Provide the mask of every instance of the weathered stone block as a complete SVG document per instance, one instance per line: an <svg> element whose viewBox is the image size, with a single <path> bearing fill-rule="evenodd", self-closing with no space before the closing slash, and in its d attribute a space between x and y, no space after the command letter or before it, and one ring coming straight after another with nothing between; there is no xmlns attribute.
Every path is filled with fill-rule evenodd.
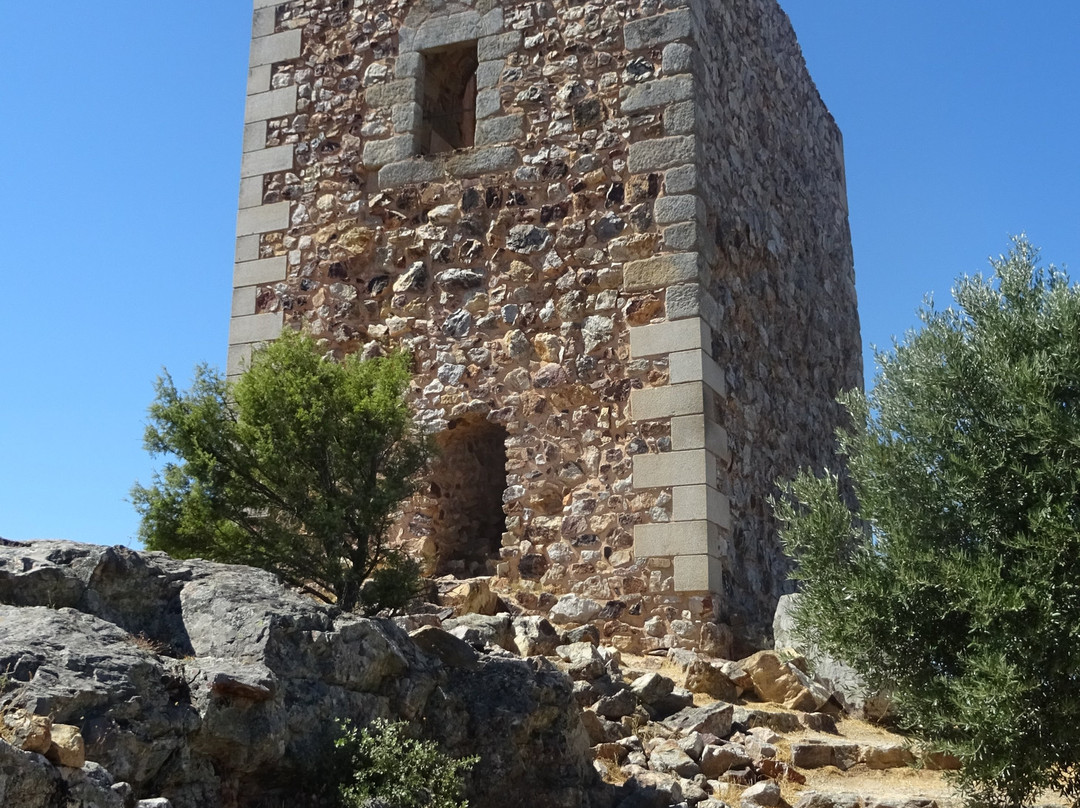
<svg viewBox="0 0 1080 808"><path fill-rule="evenodd" d="M500 76L505 68L505 61L501 59L485 61L479 63L476 72L476 85L478 89L489 89L495 87L499 82Z"/></svg>
<svg viewBox="0 0 1080 808"><path fill-rule="evenodd" d="M293 165L294 153L294 146L290 144L248 152L243 155L241 166L241 176L245 178L291 169Z"/></svg>
<svg viewBox="0 0 1080 808"><path fill-rule="evenodd" d="M632 86L625 91L621 100L621 110L624 115L642 111L654 107L661 106L692 98L694 87L693 77L685 74L670 77L655 79Z"/></svg>
<svg viewBox="0 0 1080 808"><path fill-rule="evenodd" d="M690 485L711 485L716 482L716 457L703 449L701 450L635 455L633 461L633 484L636 489Z"/></svg>
<svg viewBox="0 0 1080 808"><path fill-rule="evenodd" d="M485 148L475 148L452 156L447 162L447 171L460 176L473 176L507 170L517 165L519 161L519 155L516 148L509 146L496 146Z"/></svg>
<svg viewBox="0 0 1080 808"><path fill-rule="evenodd" d="M257 206L262 204L263 198L263 186L264 178L261 176L247 177L241 180L239 198L239 208L243 209Z"/></svg>
<svg viewBox="0 0 1080 808"><path fill-rule="evenodd" d="M632 418L637 421L650 420L688 414L699 414L704 412L704 401L705 393L700 382L641 389L632 391L630 402ZM640 454L636 459L645 456Z"/></svg>
<svg viewBox="0 0 1080 808"><path fill-rule="evenodd" d="M684 165L665 171L665 189L667 193L675 194L692 192L698 190L698 169L696 165Z"/></svg>
<svg viewBox="0 0 1080 808"><path fill-rule="evenodd" d="M666 195L658 198L654 204L654 220L659 225L687 222L703 222L705 218L705 210L704 203L699 196L692 194L684 194L682 195Z"/></svg>
<svg viewBox="0 0 1080 808"><path fill-rule="evenodd" d="M232 317L237 317L255 314L256 304L256 287L252 286L246 286L248 287L234 288L232 301L231 312Z"/></svg>
<svg viewBox="0 0 1080 808"><path fill-rule="evenodd" d="M246 235L237 238L235 250L234 260L238 262L245 261L253 261L259 258L259 235Z"/></svg>
<svg viewBox="0 0 1080 808"><path fill-rule="evenodd" d="M501 111L501 95L497 89L478 90L476 102L476 116L478 120L494 115Z"/></svg>
<svg viewBox="0 0 1080 808"><path fill-rule="evenodd" d="M684 352L672 353L669 359L669 379L671 384L695 381L703 381L718 394L722 396L726 395L726 384L722 371L713 359L706 352L699 350L689 350Z"/></svg>
<svg viewBox="0 0 1080 808"><path fill-rule="evenodd" d="M494 35L502 31L504 27L504 15L502 7L496 6L482 15L477 33L481 37L485 37Z"/></svg>
<svg viewBox="0 0 1080 808"><path fill-rule="evenodd" d="M718 592L723 591L723 570L721 560L715 556L703 554L701 555L680 555L675 557L673 561L674 587L676 591L684 592L693 591Z"/></svg>
<svg viewBox="0 0 1080 808"><path fill-rule="evenodd" d="M692 414L672 418L671 427L672 449L676 451L704 448L723 459L728 459L728 450L726 431L706 414Z"/></svg>
<svg viewBox="0 0 1080 808"><path fill-rule="evenodd" d="M254 314L246 316L234 317L230 323L230 333L229 340L231 345L266 341L274 339L280 335L283 323L283 316L281 312L276 313Z"/></svg>
<svg viewBox="0 0 1080 808"><path fill-rule="evenodd" d="M271 90L272 70L270 65L263 65L257 67L249 68L246 89L247 95L253 95Z"/></svg>
<svg viewBox="0 0 1080 808"><path fill-rule="evenodd" d="M659 289L675 284L698 279L700 272L698 252L665 254L629 262L623 268L623 288L627 291L635 291Z"/></svg>
<svg viewBox="0 0 1080 808"><path fill-rule="evenodd" d="M287 264L285 256L279 257L236 263L234 270L233 283L235 287L248 286L275 282L286 279Z"/></svg>
<svg viewBox="0 0 1080 808"><path fill-rule="evenodd" d="M680 39L686 39L691 35L692 19L689 9L682 8L669 12L626 23L623 30L625 47L629 50L636 50L653 47Z"/></svg>
<svg viewBox="0 0 1080 808"><path fill-rule="evenodd" d="M301 55L301 38L302 32L299 28L252 39L249 61L249 66L268 65L297 58Z"/></svg>
<svg viewBox="0 0 1080 808"><path fill-rule="evenodd" d="M267 120L290 115L296 112L297 100L297 89L295 85L248 96L245 109L245 123Z"/></svg>
<svg viewBox="0 0 1080 808"><path fill-rule="evenodd" d="M252 351L252 343L243 343L245 344L230 345L228 349L227 360L227 377L234 378L247 370L250 366Z"/></svg>
<svg viewBox="0 0 1080 808"><path fill-rule="evenodd" d="M481 35L481 15L477 12L472 10L449 15L440 15L424 21L417 30L403 28L400 32L400 48L402 52L427 50L475 40Z"/></svg>
<svg viewBox="0 0 1080 808"><path fill-rule="evenodd" d="M433 181L443 176L445 172L442 161L416 158L386 165L379 170L378 178L380 187L386 188L409 184Z"/></svg>
<svg viewBox="0 0 1080 808"><path fill-rule="evenodd" d="M363 153L363 161L366 166L375 168L407 159L415 154L415 141L412 135L405 134L395 136L382 140L372 140L364 144Z"/></svg>
<svg viewBox="0 0 1080 808"><path fill-rule="evenodd" d="M242 236L287 229L289 225L290 202L280 202L241 210L237 218L237 235Z"/></svg>
<svg viewBox="0 0 1080 808"><path fill-rule="evenodd" d="M497 59L502 59L519 50L522 43L522 33L518 31L511 31L480 38L477 43L477 52L478 60L482 62Z"/></svg>
<svg viewBox="0 0 1080 808"><path fill-rule="evenodd" d="M670 104L664 109L662 119L665 133L669 135L685 134L694 133L696 125L696 106L693 100Z"/></svg>
<svg viewBox="0 0 1080 808"><path fill-rule="evenodd" d="M687 521L704 519L715 524L723 530L731 530L730 498L710 485L673 486L672 493L673 500L672 509L672 521Z"/></svg>
<svg viewBox="0 0 1080 808"><path fill-rule="evenodd" d="M372 85L365 89L365 99L368 105L375 107L391 107L396 104L420 100L421 84L413 79L401 79L395 81Z"/></svg>
<svg viewBox="0 0 1080 808"><path fill-rule="evenodd" d="M243 135L243 151L246 152L265 148L266 142L267 122L264 120L245 125Z"/></svg>
<svg viewBox="0 0 1080 808"><path fill-rule="evenodd" d="M709 555L720 557L722 548L718 530L703 521L637 525L634 529L634 553L637 558L690 555Z"/></svg>
<svg viewBox="0 0 1080 808"><path fill-rule="evenodd" d="M718 307L712 299L702 288L701 283L690 283L668 287L665 293L665 315L670 320L683 319L693 317L702 317L708 321L713 322L719 311Z"/></svg>
<svg viewBox="0 0 1080 808"><path fill-rule="evenodd" d="M675 251L692 251L698 249L700 228L697 221L684 221L664 228L663 233L664 248Z"/></svg>
<svg viewBox="0 0 1080 808"><path fill-rule="evenodd" d="M414 101L395 105L392 109L392 124L395 131L400 133L415 132L421 128L423 117L422 107Z"/></svg>
<svg viewBox="0 0 1080 808"><path fill-rule="evenodd" d="M425 69L425 61L423 55L417 52L402 52L395 61L394 70L395 77L400 79L409 78L416 80L423 80Z"/></svg>
<svg viewBox="0 0 1080 808"><path fill-rule="evenodd" d="M475 140L476 146L485 146L516 141L521 138L524 130L524 115L511 115L490 117L477 121L475 133Z"/></svg>
<svg viewBox="0 0 1080 808"><path fill-rule="evenodd" d="M253 15L252 34L253 38L266 36L273 33L276 25L276 13L272 7L257 8L257 5Z"/></svg>
<svg viewBox="0 0 1080 808"><path fill-rule="evenodd" d="M630 346L632 358L640 358L681 351L698 350L708 350L710 342L706 324L700 319L693 318L688 320L671 321L630 328Z"/></svg>
<svg viewBox="0 0 1080 808"><path fill-rule="evenodd" d="M683 43L669 43L662 50L662 70L665 75L670 75L692 71L693 63L693 49L690 45Z"/></svg>
<svg viewBox="0 0 1080 808"><path fill-rule="evenodd" d="M670 168L693 162L696 156L696 141L693 135L675 136L639 141L630 144L628 160L628 167L632 173L642 173Z"/></svg>

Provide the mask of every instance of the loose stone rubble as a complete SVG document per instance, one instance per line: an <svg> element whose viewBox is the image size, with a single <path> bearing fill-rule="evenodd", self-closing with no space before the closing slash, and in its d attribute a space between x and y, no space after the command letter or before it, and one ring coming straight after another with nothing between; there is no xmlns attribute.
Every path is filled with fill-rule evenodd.
<svg viewBox="0 0 1080 808"><path fill-rule="evenodd" d="M444 451L428 490L409 505L397 526L398 536L437 573L495 576L492 589L529 612L546 613L551 595L580 597L606 642L630 653L689 647L729 656L733 638L745 647L762 646L787 573L767 501L777 479L832 461L833 433L842 416L834 394L861 383L861 360L840 133L807 74L790 22L773 0L257 0L245 129L229 373L241 373L254 346L288 327L307 327L333 355L410 350L416 375L409 399ZM437 153L427 151L427 99L447 52L476 59L475 131L471 146Z"/></svg>
<svg viewBox="0 0 1080 808"><path fill-rule="evenodd" d="M51 808L59 804L89 808L219 808L320 804L312 789L338 719L402 718L457 756L478 754L481 760L466 781L471 806L486 808L517 802L552 808L596 808L773 806L780 797L796 808L930 808L932 799L894 800L813 785L815 772L856 773L912 766L919 754L901 738L878 731L872 740L850 733L839 700L803 671L801 658L766 650L740 660L721 660L681 648L637 658L604 643L592 623L555 625L547 616L512 614L498 599L491 615L464 610L487 604L480 580L457 584L443 603L418 605L414 614L375 621L349 616L292 592L260 570L68 542L0 545L0 670L8 671L0 698L0 805ZM925 761L931 768L956 765L939 757Z"/></svg>

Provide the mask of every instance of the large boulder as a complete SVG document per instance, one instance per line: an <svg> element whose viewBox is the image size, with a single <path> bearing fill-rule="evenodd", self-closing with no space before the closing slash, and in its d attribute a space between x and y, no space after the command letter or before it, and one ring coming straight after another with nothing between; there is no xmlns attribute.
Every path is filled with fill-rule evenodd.
<svg viewBox="0 0 1080 808"><path fill-rule="evenodd" d="M786 662L776 651L761 651L739 662L751 677L756 692L763 700L782 705L787 708L807 712L817 712L829 705L833 693L793 664Z"/></svg>
<svg viewBox="0 0 1080 808"><path fill-rule="evenodd" d="M849 666L826 654L812 644L806 642L796 635L793 613L800 596L795 594L781 596L777 605L773 621L774 648L779 651L790 649L806 658L815 677L836 694L844 708L852 714L872 720L880 720L888 716L891 709L890 696L883 691L872 691L860 675Z"/></svg>
<svg viewBox="0 0 1080 808"><path fill-rule="evenodd" d="M42 541L20 546L0 546L0 669L9 672L0 707L24 715L49 716L65 737L64 761L78 763L77 747L83 741L88 762L80 769L49 763L44 757L7 746L0 764L19 799L0 803L32 807L63 804L79 772L94 771L130 785L132 799L166 798L174 808L235 808L271 804L296 804L315 791L342 718L363 724L376 717L407 720L453 755L479 754L482 759L467 778L467 795L473 808L485 808L515 800L569 808L589 807L599 785L569 678L542 659L524 660L480 654L449 634L438 632L475 655L471 665L446 664L442 645L428 643L425 651L392 621L364 619L314 601L283 586L273 575L259 570L115 548ZM32 728L21 725L8 731L12 738L29 737Z"/></svg>
<svg viewBox="0 0 1080 808"><path fill-rule="evenodd" d="M89 763L78 769L56 767L40 754L18 749L0 739L0 805L15 808L58 808L62 806L77 806L81 808L125 808L124 788L116 788L109 773L95 763Z"/></svg>

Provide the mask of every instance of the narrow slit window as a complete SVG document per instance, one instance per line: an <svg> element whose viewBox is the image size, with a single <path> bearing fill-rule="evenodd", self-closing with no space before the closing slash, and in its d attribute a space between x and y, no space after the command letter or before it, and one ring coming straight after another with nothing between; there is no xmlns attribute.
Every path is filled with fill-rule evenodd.
<svg viewBox="0 0 1080 808"><path fill-rule="evenodd" d="M423 104L423 116L424 124L420 150L427 155L473 146L475 129L477 50L476 41L425 52L425 74Z"/></svg>

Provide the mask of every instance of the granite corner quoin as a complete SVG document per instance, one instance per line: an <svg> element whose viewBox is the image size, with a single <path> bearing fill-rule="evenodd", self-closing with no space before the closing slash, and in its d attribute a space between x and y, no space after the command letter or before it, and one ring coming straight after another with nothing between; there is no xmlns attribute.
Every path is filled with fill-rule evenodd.
<svg viewBox="0 0 1080 808"><path fill-rule="evenodd" d="M253 347L290 327L306 327L336 354L407 348L415 360L411 403L443 448L428 490L408 504L394 531L438 573L495 576L495 587L526 609L544 609L571 592L597 602L600 612L585 614L616 647L639 652L677 645L723 652L732 635L752 643L764 640L787 570L767 501L776 481L803 465L822 467L832 459L838 390L861 385L860 344L840 133L808 75L789 20L774 0L378 0L255 0L245 127L228 373L241 373Z"/></svg>

